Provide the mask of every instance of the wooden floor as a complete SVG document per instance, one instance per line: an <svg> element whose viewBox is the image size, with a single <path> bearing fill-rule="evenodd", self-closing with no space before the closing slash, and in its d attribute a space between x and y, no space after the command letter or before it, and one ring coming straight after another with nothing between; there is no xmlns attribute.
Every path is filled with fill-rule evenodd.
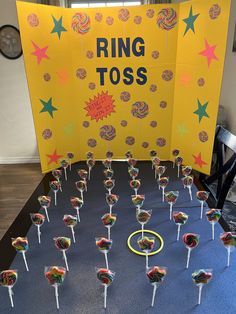
<svg viewBox="0 0 236 314"><path fill-rule="evenodd" d="M1 239L20 211L26 202L41 180L43 176L41 172L40 164L17 164L13 165L0 165L0 239Z"/></svg>

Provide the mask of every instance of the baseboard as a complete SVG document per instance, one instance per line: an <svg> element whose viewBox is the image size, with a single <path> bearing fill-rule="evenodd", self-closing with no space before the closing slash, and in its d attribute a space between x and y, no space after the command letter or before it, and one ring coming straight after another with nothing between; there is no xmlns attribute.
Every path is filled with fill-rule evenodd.
<svg viewBox="0 0 236 314"><path fill-rule="evenodd" d="M0 164L13 164L30 163L39 163L40 161L39 157L37 156L33 156L31 157L0 157Z"/></svg>

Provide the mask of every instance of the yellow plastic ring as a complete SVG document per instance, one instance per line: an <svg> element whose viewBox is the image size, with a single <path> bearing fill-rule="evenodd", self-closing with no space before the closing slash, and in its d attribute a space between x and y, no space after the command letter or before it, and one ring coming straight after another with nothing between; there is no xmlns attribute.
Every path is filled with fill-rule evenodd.
<svg viewBox="0 0 236 314"><path fill-rule="evenodd" d="M160 247L155 251L149 253L148 256L152 256L158 253L163 249L164 245L164 241L162 237L157 233L151 230L143 230L144 233L148 233L153 235L159 239L160 243ZM146 256L146 254L142 252L136 250L131 246L130 242L132 237L137 234L140 233L142 233L142 230L138 230L134 232L128 237L127 244L130 250L134 253L138 255L145 256Z"/></svg>

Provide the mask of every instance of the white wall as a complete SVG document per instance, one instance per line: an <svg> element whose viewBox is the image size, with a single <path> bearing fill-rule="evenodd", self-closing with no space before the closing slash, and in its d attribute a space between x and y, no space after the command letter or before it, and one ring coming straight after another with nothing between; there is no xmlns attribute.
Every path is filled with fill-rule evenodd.
<svg viewBox="0 0 236 314"><path fill-rule="evenodd" d="M35 134L27 85L23 60L23 56L15 60L8 60L0 54L0 163L9 163L30 161L34 161L38 160L38 154ZM16 8L15 0L0 0L0 26L6 24L10 24L18 27Z"/></svg>

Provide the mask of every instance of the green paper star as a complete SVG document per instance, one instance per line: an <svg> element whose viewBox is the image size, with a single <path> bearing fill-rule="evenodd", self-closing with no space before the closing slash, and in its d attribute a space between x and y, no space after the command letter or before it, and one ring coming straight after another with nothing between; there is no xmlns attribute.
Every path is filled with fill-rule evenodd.
<svg viewBox="0 0 236 314"><path fill-rule="evenodd" d="M72 134L74 131L75 127L74 123L70 123L68 124L63 128L65 135L69 135L68 136Z"/></svg>
<svg viewBox="0 0 236 314"><path fill-rule="evenodd" d="M53 111L57 111L58 109L52 106L52 96L47 102L43 100L40 99L40 101L43 105L44 106L43 108L40 112L40 113L44 112L48 112L53 119Z"/></svg>
<svg viewBox="0 0 236 314"><path fill-rule="evenodd" d="M198 101L198 109L195 111L193 113L199 116L199 124L204 116L205 117L209 118L209 116L206 111L207 107L209 102L207 102L203 105L201 104L199 100Z"/></svg>
<svg viewBox="0 0 236 314"><path fill-rule="evenodd" d="M62 22L62 15L59 20L56 20L54 16L52 16L54 24L54 27L52 31L50 32L53 33L57 33L60 40L61 32L66 32L67 30L63 27Z"/></svg>
<svg viewBox="0 0 236 314"><path fill-rule="evenodd" d="M192 8L192 6L191 6L188 18L183 19L183 21L187 24L186 27L184 35L188 32L189 28L190 29L194 32L192 33L195 33L194 24L194 23L200 14L193 15Z"/></svg>
<svg viewBox="0 0 236 314"><path fill-rule="evenodd" d="M177 132L178 132L180 136L185 136L188 132L188 131L184 124L178 124L177 127Z"/></svg>

